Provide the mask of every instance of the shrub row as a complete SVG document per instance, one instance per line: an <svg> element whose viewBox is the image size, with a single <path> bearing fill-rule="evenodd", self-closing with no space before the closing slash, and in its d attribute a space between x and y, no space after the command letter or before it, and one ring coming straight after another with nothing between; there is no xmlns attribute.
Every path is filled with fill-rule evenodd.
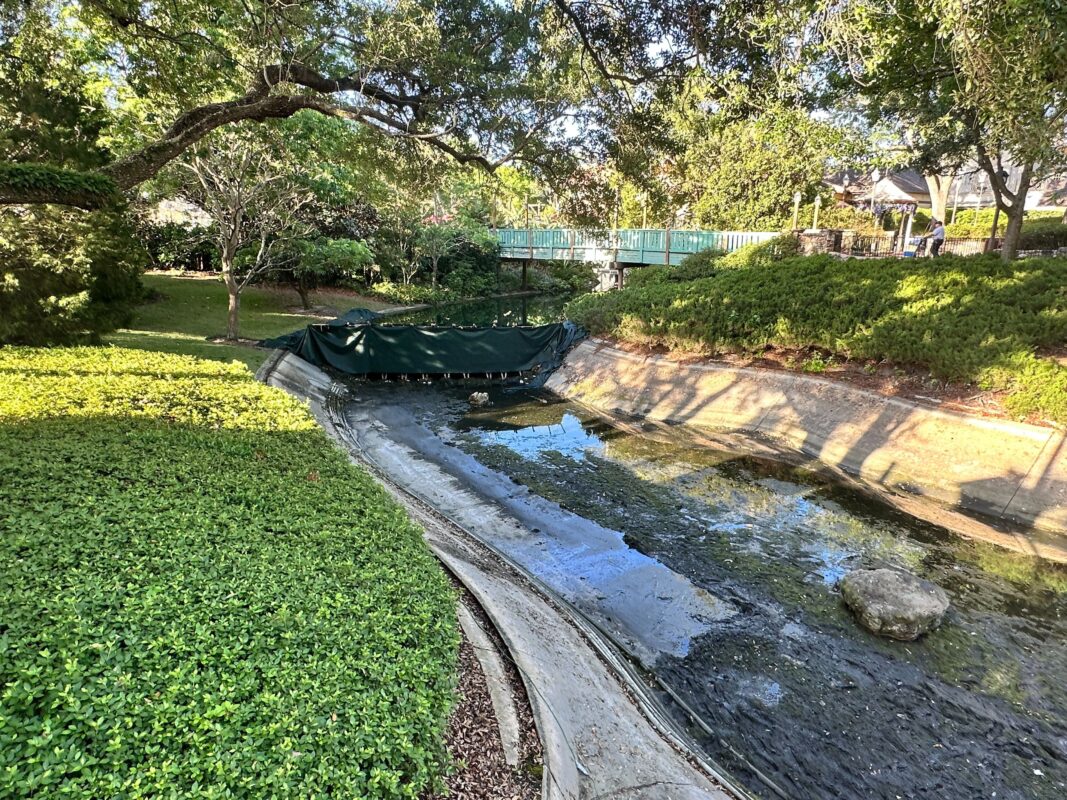
<svg viewBox="0 0 1067 800"><path fill-rule="evenodd" d="M1067 259L1034 259L1006 265L994 257L945 257L939 260L844 260L830 256L792 257L769 265L721 271L714 277L685 282L660 282L630 287L615 293L583 296L568 306L568 315L594 333L605 334L644 344L698 352L757 351L768 346L816 347L848 357L887 360L926 367L936 377L1012 389L1015 393L1009 405L1020 414L1034 413L1067 423L1067 403L1063 391L1065 368L1034 355L1037 348L1062 344L1067 336Z"/></svg>
<svg viewBox="0 0 1067 800"><path fill-rule="evenodd" d="M1054 249L1067 246L1067 225L1063 224L1063 211L1031 211L1026 213L1020 238L1019 249ZM989 236L993 222L994 210L990 208L976 211L968 210L958 212L955 222L946 227L946 234L951 237L970 238L985 238ZM998 223L999 234L1003 235L1007 225L1007 215L1000 213Z"/></svg>
<svg viewBox="0 0 1067 800"><path fill-rule="evenodd" d="M418 798L437 790L447 758L441 741L452 698L457 643L451 590L414 526L367 474L351 465L314 424L307 410L281 392L257 384L242 366L118 348L0 349L0 722L0 797L188 797L221 798L302 797Z"/></svg>
<svg viewBox="0 0 1067 800"><path fill-rule="evenodd" d="M627 285L635 287L664 283L681 283L711 277L725 270L768 266L775 262L797 254L800 247L799 239L791 234L783 234L767 241L748 244L728 254L712 249L700 251L684 258L678 266L657 266L633 270L627 277Z"/></svg>
<svg viewBox="0 0 1067 800"><path fill-rule="evenodd" d="M402 305L433 304L445 302L450 299L448 291L441 287L437 288L422 284L405 284L384 280L375 283L367 288L367 293L371 296L379 298L385 301Z"/></svg>

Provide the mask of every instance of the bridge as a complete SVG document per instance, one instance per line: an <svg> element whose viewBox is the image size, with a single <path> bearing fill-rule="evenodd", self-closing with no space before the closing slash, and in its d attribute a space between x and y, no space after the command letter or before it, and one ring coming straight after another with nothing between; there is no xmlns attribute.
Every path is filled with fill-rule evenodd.
<svg viewBox="0 0 1067 800"><path fill-rule="evenodd" d="M767 241L779 234L771 232L749 232L657 229L629 229L602 231L571 229L527 229L503 228L495 231L503 259L528 261L537 260L563 260L597 262L606 266L679 264L686 256L710 248L728 253L750 243Z"/></svg>

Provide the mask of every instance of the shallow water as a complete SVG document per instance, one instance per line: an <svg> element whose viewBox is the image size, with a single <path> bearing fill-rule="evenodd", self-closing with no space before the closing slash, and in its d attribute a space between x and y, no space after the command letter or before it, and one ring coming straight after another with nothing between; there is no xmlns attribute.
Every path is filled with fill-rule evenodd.
<svg viewBox="0 0 1067 800"><path fill-rule="evenodd" d="M1063 798L1067 784L1067 569L956 536L888 509L810 473L738 454L691 446L681 430L669 442L622 432L571 404L530 392L493 390L493 406L472 412L464 401L472 387L362 385L356 391L365 398L402 406L441 440L533 493L513 502L543 509L541 498L621 536L627 547L659 562L731 609L731 613L706 619L685 647L665 647L652 657L618 642L647 669L673 714L714 760L760 797L821 798ZM841 603L835 582L850 569L885 564L902 566L944 587L953 604L942 628L916 643L890 642L861 631ZM653 617L658 611L631 603L621 613ZM545 528L564 523L546 514Z"/></svg>

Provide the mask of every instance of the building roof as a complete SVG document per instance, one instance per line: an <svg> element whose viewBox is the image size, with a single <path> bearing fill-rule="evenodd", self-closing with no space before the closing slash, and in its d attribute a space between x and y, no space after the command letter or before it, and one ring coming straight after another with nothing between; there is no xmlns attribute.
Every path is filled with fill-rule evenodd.
<svg viewBox="0 0 1067 800"><path fill-rule="evenodd" d="M915 203L922 205L929 205L929 190L922 175L912 168L894 171L881 177L873 187L873 198L875 202L890 203ZM844 195L845 201L868 202L872 199L872 175L845 170L826 177L823 182L837 193Z"/></svg>

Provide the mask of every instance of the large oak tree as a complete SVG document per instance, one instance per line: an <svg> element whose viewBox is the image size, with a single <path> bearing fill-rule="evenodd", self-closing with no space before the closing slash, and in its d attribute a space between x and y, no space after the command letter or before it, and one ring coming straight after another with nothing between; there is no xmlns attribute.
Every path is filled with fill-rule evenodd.
<svg viewBox="0 0 1067 800"><path fill-rule="evenodd" d="M106 133L112 157L86 174L0 167L0 203L59 203L94 208L139 185L213 130L226 125L288 117L302 110L343 118L388 136L407 138L466 163L489 169L510 161L558 178L570 173L575 157L601 154L617 120L697 65L729 81L754 81L786 62L752 40L770 35L745 23L774 5L760 0L651 0L642 4L617 0L388 0L315 0L169 0L163 4L127 0L8 0L0 27L0 59L34 73L29 31L47 30L53 63L35 70L46 83L60 61L67 72L88 71L101 83L116 121Z"/></svg>
<svg viewBox="0 0 1067 800"><path fill-rule="evenodd" d="M974 159L987 176L997 205L1009 218L1000 255L1007 261L1015 257L1024 217L1026 196L1031 186L1045 175L1062 173L1067 162L1067 10L1063 3L1029 0L1006 3L979 3L956 0L851 0L827 4L824 31L837 61L840 85L862 102L870 118L909 132L920 166L935 167ZM1009 181L1005 167L1009 161L1018 168L1016 177Z"/></svg>
<svg viewBox="0 0 1067 800"><path fill-rule="evenodd" d="M287 117L306 109L367 126L386 135L416 140L461 161L487 167L515 159L546 163L568 154L589 120L577 83L579 52L568 44L574 28L547 3L500 4L489 0L397 0L387 3L340 0L306 3L271 0L136 2L129 0L84 0L72 6L34 0L8 6L0 57L9 64L35 65L26 57L32 30L50 29L50 46L69 62L77 61L109 84L107 93L116 121L109 133L113 158L94 167L85 180L51 171L6 168L0 172L0 203L52 202L92 208L110 201L109 190L127 191L143 182L213 130L226 125Z"/></svg>

